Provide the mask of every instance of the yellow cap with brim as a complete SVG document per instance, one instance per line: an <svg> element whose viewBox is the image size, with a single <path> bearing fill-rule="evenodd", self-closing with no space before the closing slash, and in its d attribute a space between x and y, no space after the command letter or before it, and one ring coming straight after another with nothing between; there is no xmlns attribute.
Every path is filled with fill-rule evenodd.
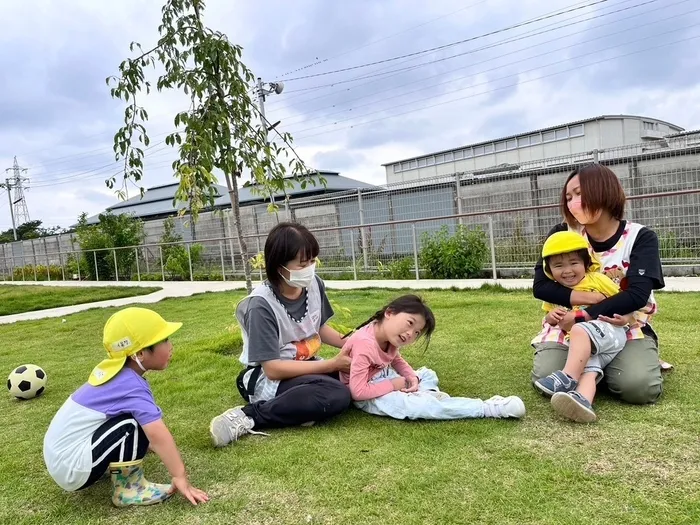
<svg viewBox="0 0 700 525"><path fill-rule="evenodd" d="M545 242L542 249L542 258L545 259L551 256L574 252L584 249L588 251L591 261L590 265L586 270L590 272L597 272L600 268L600 260L592 250L587 240L581 234L567 230L552 234ZM546 275L551 279L554 279L548 269L548 265L545 265L544 270Z"/></svg>
<svg viewBox="0 0 700 525"><path fill-rule="evenodd" d="M95 387L105 383L114 377L123 367L128 357L169 338L173 334L182 327L182 322L167 322L157 313L149 309L136 307L129 307L117 312L110 317L105 325L103 335L103 344L109 357L98 364L93 370L87 382Z"/></svg>

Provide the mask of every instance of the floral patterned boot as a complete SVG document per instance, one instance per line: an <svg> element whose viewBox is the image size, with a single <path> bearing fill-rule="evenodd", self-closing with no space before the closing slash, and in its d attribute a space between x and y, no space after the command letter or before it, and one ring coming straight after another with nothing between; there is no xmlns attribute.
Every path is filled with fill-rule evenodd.
<svg viewBox="0 0 700 525"><path fill-rule="evenodd" d="M112 463L109 466L113 488L112 501L115 506L120 507L135 505L151 505L163 502L172 496L176 490L169 484L158 484L150 482L145 479L142 466L143 460L130 461L132 462Z"/></svg>

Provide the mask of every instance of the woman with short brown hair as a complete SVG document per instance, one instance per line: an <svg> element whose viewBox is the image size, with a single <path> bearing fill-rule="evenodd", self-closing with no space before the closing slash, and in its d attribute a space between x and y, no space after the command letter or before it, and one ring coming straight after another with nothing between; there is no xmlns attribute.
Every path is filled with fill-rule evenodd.
<svg viewBox="0 0 700 525"><path fill-rule="evenodd" d="M597 293L570 290L545 276L541 259L536 263L532 294L538 299L570 309L574 306L584 306L583 314L576 317L573 311L569 311L559 323L558 330L550 331L546 337L533 340L535 354L532 375L533 382L563 368L566 360L568 348L566 334L578 319L585 320L599 319L624 326L623 316L637 311L638 325L628 329L626 345L607 367L604 379L610 391L628 403L643 404L656 402L662 393L662 381L657 336L649 323L657 308L653 291L665 287L657 236L651 229L623 218L626 198L623 187L613 171L601 164L592 164L577 169L569 175L562 191L560 206L565 222L554 227L547 236L559 231L572 230L584 235L601 262L602 271L620 285L621 292L607 299Z"/></svg>

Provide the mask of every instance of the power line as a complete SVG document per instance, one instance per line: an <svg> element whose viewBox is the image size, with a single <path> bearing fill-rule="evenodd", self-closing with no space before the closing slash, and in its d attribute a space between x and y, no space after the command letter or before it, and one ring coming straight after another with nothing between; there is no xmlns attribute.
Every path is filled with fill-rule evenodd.
<svg viewBox="0 0 700 525"><path fill-rule="evenodd" d="M371 120L333 130L329 130L315 134L298 137L298 139L309 138L320 135L325 135L347 129L354 128L377 122L382 121L448 104L503 90L509 88L555 76L606 62L660 48L700 38L700 34L694 36L655 46L604 59L583 65L525 80L462 97L441 102L392 115L388 115L381 118ZM370 113L340 122L345 122L366 116L372 115L382 111ZM385 109L393 109L415 103L416 101L407 104L403 104ZM695 24L682 29L696 26L700 24ZM428 97L426 100L433 97Z"/></svg>
<svg viewBox="0 0 700 525"><path fill-rule="evenodd" d="M377 80L366 82L354 87L359 87L378 82L407 71L416 69L439 62L493 48L503 45L530 38L571 26L650 4L659 0L647 0L647 1L630 6L562 25L545 30L542 28L554 26L560 22L545 25L539 30L532 30L516 37L509 38L457 54L406 67L392 70L380 69L373 73L310 88L316 90L371 78L383 77ZM316 100L333 96L334 92L307 99L301 103L310 102ZM610 22L611 24L653 12L653 9L642 13ZM298 107L294 104L288 104L274 109L282 109L290 107ZM584 14L574 16L564 21L568 21L586 15ZM286 101L296 97L287 97ZM634 0L625 0L624 3ZM415 60L411 59L404 62ZM687 1L683 0L679 3ZM382 73L380 71L387 71Z"/></svg>
<svg viewBox="0 0 700 525"><path fill-rule="evenodd" d="M363 68L371 66L390 62L405 58L417 56L445 49L476 40L542 21L548 19L609 1L607 0L594 0L594 1L584 5L569 8L563 11L552 12L533 19L479 35L447 44L415 52L377 61L320 73L287 79L286 82L290 82L310 78L334 74Z"/></svg>
<svg viewBox="0 0 700 525"><path fill-rule="evenodd" d="M388 100L393 100L399 97L405 96L459 80L470 78L524 62L537 58L599 40L606 37L616 36L626 32L637 30L643 27L663 22L700 11L700 9L693 10L643 24L640 24L630 28L613 32L602 37L597 37L592 39L579 41L573 44L549 50L542 53L473 73L456 77L451 77L444 81L428 85L414 90L392 95L394 96L384 98L323 115L323 117L327 117L352 111ZM494 59L522 52L524 50L536 47L559 40L561 38L556 38L508 53L450 71L451 72L472 67L472 66L494 61ZM580 55L570 58L578 58L603 51L615 48L622 45L636 42L645 39L639 39ZM351 101L357 100L378 94L391 91L395 91L395 88L391 87L386 89L375 92L352 99ZM417 80L404 85L404 86L423 82L428 79L442 76L445 74L439 74ZM318 108L312 111L317 111L331 107L335 107L335 105ZM560 63L556 62L552 64L547 64L537 67L546 67ZM300 115L296 119L303 119L308 115ZM684 3L691 0L682 0L677 3ZM573 33L574 35L588 31L588 30ZM286 125L290 123L289 120L295 120L293 118L286 121ZM665 9L665 6L658 9ZM531 69L524 72L533 71Z"/></svg>
<svg viewBox="0 0 700 525"><path fill-rule="evenodd" d="M477 6L485 3L489 0L482 0L473 4L469 5L428 21L376 40L370 42L366 44L338 54L325 59L319 60L307 65L290 71L281 75L277 75L277 78L282 78L290 75L330 61L340 57L371 46L375 44L424 26L460 12Z"/></svg>

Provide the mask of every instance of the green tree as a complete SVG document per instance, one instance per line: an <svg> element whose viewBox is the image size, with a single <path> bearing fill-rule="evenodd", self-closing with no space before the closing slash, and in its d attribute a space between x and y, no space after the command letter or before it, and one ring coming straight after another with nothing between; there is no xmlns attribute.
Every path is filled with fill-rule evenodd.
<svg viewBox="0 0 700 525"><path fill-rule="evenodd" d="M65 230L57 226L48 228L44 228L41 220L35 220L24 223L16 227L17 235L17 240L23 240L34 239L54 235L65 232ZM0 233L0 243L14 242L14 233L12 228Z"/></svg>
<svg viewBox="0 0 700 525"><path fill-rule="evenodd" d="M187 248L181 244L171 244L174 243L181 243L184 238L175 231L175 222L173 217L167 217L164 222L164 232L160 240L162 248L164 269L169 273L172 278L181 279L190 279L190 261L193 267L202 259L203 245L196 243L190 245L190 254L188 258Z"/></svg>
<svg viewBox="0 0 700 525"><path fill-rule="evenodd" d="M247 289L251 291L251 269L240 216L238 182L245 170L249 170L251 180L267 194L285 193L293 182L287 176L288 169L303 185L326 182L315 172L311 172L296 154L291 159L287 148L267 141L266 130L257 124L259 112L250 95L255 92L254 76L241 60L241 47L231 43L225 35L204 26L202 15L205 6L203 0L168 0L162 9L162 22L158 28L160 37L155 47L145 52L139 43L131 43L131 51L138 50L137 56L123 61L119 67L119 76L106 79L113 97L129 103L125 110L124 124L114 136L114 149L117 160L124 159L124 185L130 180L137 182L142 179L144 150L151 143L144 125L148 118L147 110L138 103L142 96L150 92L152 84L146 77L145 68L156 65L163 70L156 83L157 90L178 89L190 98L190 107L174 116L175 128L184 127L184 131L177 131L167 136L165 143L179 150L179 157L172 165L180 183L174 199L188 202L192 220L196 220L200 210L213 205L216 193L214 187L217 180L213 170L221 172L225 178L236 223L236 233L244 267ZM286 146L294 152L289 135L275 131ZM111 189L116 180L114 176L106 182ZM277 160L284 155L285 165Z"/></svg>
<svg viewBox="0 0 700 525"><path fill-rule="evenodd" d="M76 237L82 251L93 250L83 254L80 269L91 279L111 280L115 278L118 270L120 278L129 279L136 259L136 253L133 249L116 250L116 256L117 268L115 268L115 256L109 248L136 246L140 245L145 238L143 221L126 214L116 215L109 213L99 215L99 222L96 226L87 224L87 214L83 213L79 218L76 230ZM95 273L97 265L97 276Z"/></svg>

